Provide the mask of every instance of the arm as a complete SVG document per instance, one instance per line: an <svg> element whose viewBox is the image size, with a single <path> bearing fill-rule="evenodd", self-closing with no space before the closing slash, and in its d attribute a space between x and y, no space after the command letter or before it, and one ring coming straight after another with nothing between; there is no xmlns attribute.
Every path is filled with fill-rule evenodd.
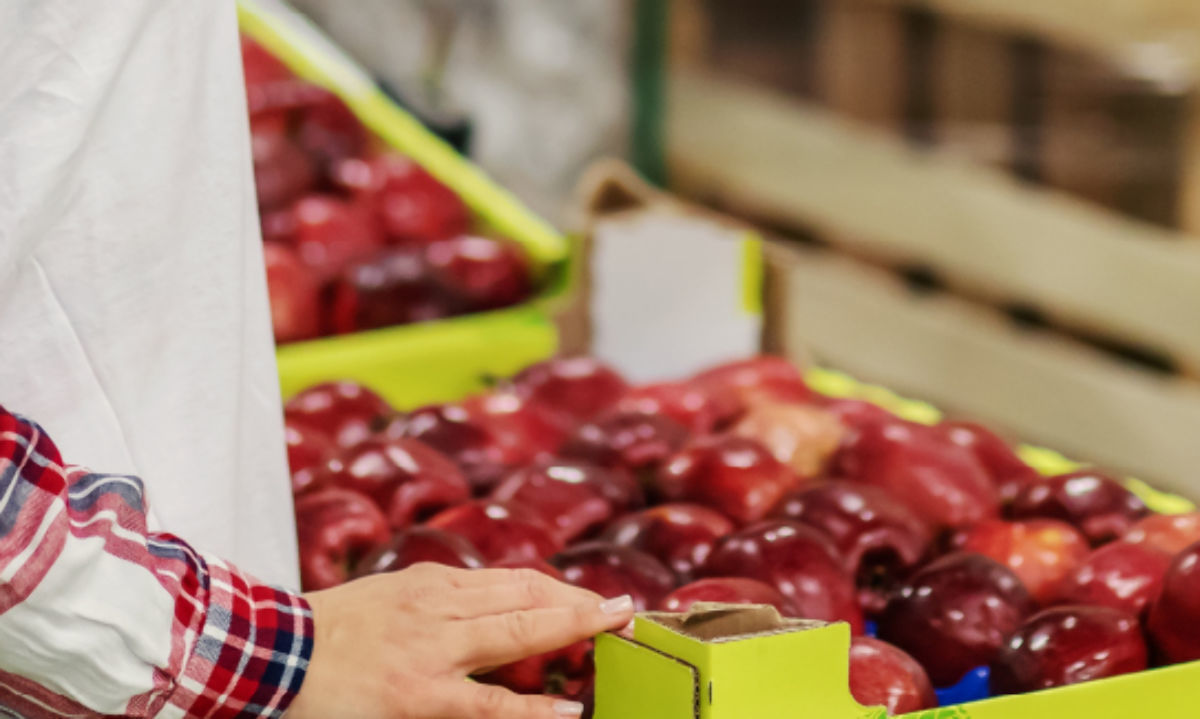
<svg viewBox="0 0 1200 719"><path fill-rule="evenodd" d="M313 626L310 608L303 598L259 583L218 559L200 554L176 537L148 532L143 487L138 478L97 474L65 465L56 448L40 427L0 408L0 703L31 719L112 714L136 717L187 717L282 716L304 679L312 649Z"/></svg>

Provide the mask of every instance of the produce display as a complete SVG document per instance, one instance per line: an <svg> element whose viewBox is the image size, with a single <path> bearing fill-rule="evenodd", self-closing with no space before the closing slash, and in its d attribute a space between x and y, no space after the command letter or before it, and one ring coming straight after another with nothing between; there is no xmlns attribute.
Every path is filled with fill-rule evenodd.
<svg viewBox="0 0 1200 719"><path fill-rule="evenodd" d="M250 39L242 38L242 53L250 120L252 152L275 338L279 344L512 306L529 298L534 290L533 270L520 245L485 228L457 195L416 163L383 147L334 93L296 77L284 64Z"/></svg>
<svg viewBox="0 0 1200 719"><path fill-rule="evenodd" d="M685 610L696 602L769 603L786 616L848 622L854 636L850 657L850 687L857 701L898 714L937 706L940 698L1033 691L1200 659L1200 515L1156 516L1121 482L1094 469L1046 478L1022 461L1011 445L984 427L965 422L915 423L866 401L825 396L809 388L794 365L766 355L730 363L677 382L632 386L609 366L588 357L556 358L531 367L485 394L401 414L364 387L344 382L314 387L288 401L285 411L304 587L315 591L361 576L430 561L465 568L502 566L542 572L607 596L631 594L638 609ZM593 678L587 642L491 671L478 679L525 692L546 692L587 700Z"/></svg>

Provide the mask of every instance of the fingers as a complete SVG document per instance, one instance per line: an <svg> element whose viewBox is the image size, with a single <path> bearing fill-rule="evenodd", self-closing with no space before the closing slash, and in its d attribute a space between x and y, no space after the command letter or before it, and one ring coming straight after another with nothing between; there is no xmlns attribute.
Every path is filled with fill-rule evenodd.
<svg viewBox="0 0 1200 719"><path fill-rule="evenodd" d="M454 690L449 700L451 704L448 716L464 719L579 719L584 707L576 702L539 696L522 696L497 686L469 684Z"/></svg>
<svg viewBox="0 0 1200 719"><path fill-rule="evenodd" d="M494 585L459 589L446 598L445 611L447 616L456 619L469 619L524 610L569 606L591 603L598 603L603 600L599 595L558 581L536 572L514 572L507 582Z"/></svg>
<svg viewBox="0 0 1200 719"><path fill-rule="evenodd" d="M470 647L464 659L466 670L473 671L480 667L500 665L560 648L606 631L623 627L631 621L634 610L632 598L625 596L609 600L518 611L482 617L464 622L465 635L471 637Z"/></svg>

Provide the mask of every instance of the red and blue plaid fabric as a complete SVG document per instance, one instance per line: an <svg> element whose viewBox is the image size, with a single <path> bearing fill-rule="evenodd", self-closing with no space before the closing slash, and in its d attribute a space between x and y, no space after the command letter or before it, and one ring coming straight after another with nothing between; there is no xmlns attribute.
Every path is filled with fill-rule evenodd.
<svg viewBox="0 0 1200 719"><path fill-rule="evenodd" d="M136 477L100 474L64 464L56 447L39 426L0 408L0 705L8 714L31 719L67 717L281 717L302 683L313 648L312 611L301 596L262 584L218 559L201 554L177 537L149 531L143 485Z"/></svg>

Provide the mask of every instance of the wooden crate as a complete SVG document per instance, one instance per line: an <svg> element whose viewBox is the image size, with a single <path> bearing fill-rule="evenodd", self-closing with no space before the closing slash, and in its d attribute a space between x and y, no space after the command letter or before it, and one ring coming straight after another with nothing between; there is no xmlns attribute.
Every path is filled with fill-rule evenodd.
<svg viewBox="0 0 1200 719"><path fill-rule="evenodd" d="M1168 227L1200 231L1200 112L1196 108L1200 79L1200 4L1171 0L1115 0L1099 3L1076 0L715 0L677 0L672 4L678 21L676 66L723 74L816 102L848 118L886 129L921 147L938 147L1143 220Z"/></svg>

